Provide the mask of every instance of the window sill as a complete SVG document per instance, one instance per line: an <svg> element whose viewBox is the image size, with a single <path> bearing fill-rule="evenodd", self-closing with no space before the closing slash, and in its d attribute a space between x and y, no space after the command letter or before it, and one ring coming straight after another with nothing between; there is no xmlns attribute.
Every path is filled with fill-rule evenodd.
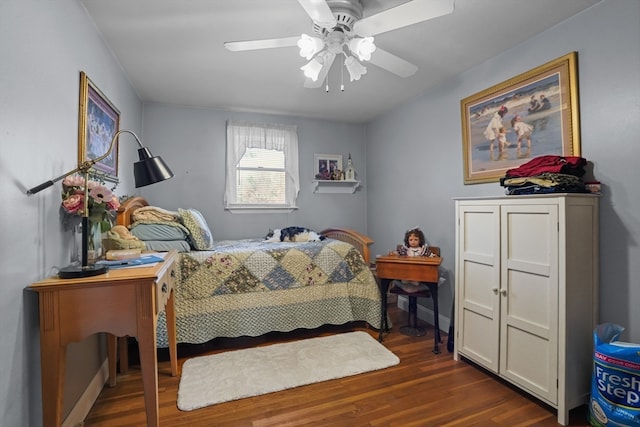
<svg viewBox="0 0 640 427"><path fill-rule="evenodd" d="M258 207L245 207L236 206L232 207L225 207L225 210L230 212L234 214L253 214L276 213L289 213L294 211L298 209L298 206L290 207L264 207L266 206Z"/></svg>

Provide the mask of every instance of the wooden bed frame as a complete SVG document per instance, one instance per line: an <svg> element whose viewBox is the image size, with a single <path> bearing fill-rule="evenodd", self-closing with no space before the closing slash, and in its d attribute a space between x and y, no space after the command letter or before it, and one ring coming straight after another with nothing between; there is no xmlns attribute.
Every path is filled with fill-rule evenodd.
<svg viewBox="0 0 640 427"><path fill-rule="evenodd" d="M354 230L343 228L328 228L319 233L329 238L345 242L354 246L361 254L367 264L370 264L370 245L375 242L367 236L361 234ZM142 197L137 196L128 199L122 203L118 211L117 220L117 225L123 225L127 227L133 223L132 216L133 212L137 209L149 205L147 201Z"/></svg>

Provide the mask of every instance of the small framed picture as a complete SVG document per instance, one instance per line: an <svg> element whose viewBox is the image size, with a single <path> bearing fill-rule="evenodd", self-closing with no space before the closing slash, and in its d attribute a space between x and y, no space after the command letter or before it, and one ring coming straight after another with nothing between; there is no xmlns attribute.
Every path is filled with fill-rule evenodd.
<svg viewBox="0 0 640 427"><path fill-rule="evenodd" d="M332 180L335 175L337 171L342 171L342 155L330 154L314 154L314 175L316 179L323 180Z"/></svg>
<svg viewBox="0 0 640 427"><path fill-rule="evenodd" d="M78 158L79 163L102 156L108 151L113 137L119 129L120 112L109 100L93 83L88 77L85 72L81 72L80 77L79 143ZM108 156L93 166L104 178L118 183L118 143L114 148Z"/></svg>

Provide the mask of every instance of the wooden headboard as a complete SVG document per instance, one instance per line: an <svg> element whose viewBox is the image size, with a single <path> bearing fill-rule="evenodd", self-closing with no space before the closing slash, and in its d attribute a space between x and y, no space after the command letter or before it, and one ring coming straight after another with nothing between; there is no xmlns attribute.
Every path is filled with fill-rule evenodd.
<svg viewBox="0 0 640 427"><path fill-rule="evenodd" d="M370 262L370 250L369 246L375 242L367 236L361 234L354 230L343 228L329 228L322 231L321 234L329 238L349 243L355 247L361 254L367 264ZM123 225L127 227L133 223L132 216L133 212L137 209L145 206L149 206L148 202L142 197L131 197L123 202L118 210L117 221L117 225Z"/></svg>
<svg viewBox="0 0 640 427"><path fill-rule="evenodd" d="M354 230L343 228L328 228L319 233L329 238L349 243L355 247L361 254L367 264L370 264L370 250L369 246L375 242L367 236L361 234Z"/></svg>
<svg viewBox="0 0 640 427"><path fill-rule="evenodd" d="M133 212L137 209L149 205L147 201L142 197L137 196L130 198L123 202L118 210L116 223L119 225L123 225L127 227L133 223L132 216Z"/></svg>

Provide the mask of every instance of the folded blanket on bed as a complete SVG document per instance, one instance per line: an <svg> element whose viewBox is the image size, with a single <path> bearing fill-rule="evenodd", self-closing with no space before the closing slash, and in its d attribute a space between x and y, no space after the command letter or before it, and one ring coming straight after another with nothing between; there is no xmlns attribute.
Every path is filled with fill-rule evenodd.
<svg viewBox="0 0 640 427"><path fill-rule="evenodd" d="M133 213L132 217L134 221L179 221L180 217L179 213L167 210L159 207L153 206L146 206L138 209Z"/></svg>
<svg viewBox="0 0 640 427"><path fill-rule="evenodd" d="M178 222L142 220L138 221L131 225L131 234L145 243L147 249L159 252L166 252L174 249L180 252L189 252L191 248L187 240L189 236L189 231L185 226Z"/></svg>
<svg viewBox="0 0 640 427"><path fill-rule="evenodd" d="M130 231L132 235L143 241L150 240L186 240L190 233L185 226L178 222L141 220L142 221L137 221L130 226Z"/></svg>
<svg viewBox="0 0 640 427"><path fill-rule="evenodd" d="M167 252L173 250L180 252L190 252L191 248L188 242L185 240L180 241L180 240L148 240L144 242L148 250L159 252Z"/></svg>

